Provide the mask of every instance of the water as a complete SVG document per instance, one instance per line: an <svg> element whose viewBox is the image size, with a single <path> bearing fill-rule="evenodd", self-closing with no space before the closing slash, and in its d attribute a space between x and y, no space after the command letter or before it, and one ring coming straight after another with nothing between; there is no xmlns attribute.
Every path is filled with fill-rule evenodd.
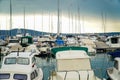
<svg viewBox="0 0 120 80"><path fill-rule="evenodd" d="M91 56L90 60L91 62L91 66L94 71L95 71L95 75L100 78L108 78L107 74L106 73L106 69L110 67L112 67L114 62L110 60L107 54L98 54L95 56ZM56 60L52 58L51 59L49 58L43 58L45 59L38 57L36 57L37 66L42 68L44 76L44 79L42 80L48 80L49 75L50 77L50 72L53 70L55 70L56 64L55 66ZM0 63L1 65L1 60Z"/></svg>

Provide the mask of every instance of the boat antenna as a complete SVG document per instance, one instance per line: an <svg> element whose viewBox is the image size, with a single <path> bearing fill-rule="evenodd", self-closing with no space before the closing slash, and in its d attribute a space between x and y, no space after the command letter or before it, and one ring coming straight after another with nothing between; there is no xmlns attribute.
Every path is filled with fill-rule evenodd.
<svg viewBox="0 0 120 80"><path fill-rule="evenodd" d="M19 56L19 47L18 49L17 56Z"/></svg>

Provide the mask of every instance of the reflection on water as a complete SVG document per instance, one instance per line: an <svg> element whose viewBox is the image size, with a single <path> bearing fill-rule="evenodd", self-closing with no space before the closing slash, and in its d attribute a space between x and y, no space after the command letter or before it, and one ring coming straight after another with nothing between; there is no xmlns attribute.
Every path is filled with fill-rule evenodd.
<svg viewBox="0 0 120 80"><path fill-rule="evenodd" d="M95 72L96 76L100 77L98 78L104 78L102 77L107 78L106 71L106 70L108 67L112 67L113 65L113 61L109 60L109 58L107 54L98 54L95 56L91 56L90 61L91 59L91 64L92 68ZM48 80L48 78L50 74L51 71L54 70L55 70L56 60L52 58L44 58L36 57L37 66L42 68L44 76L44 79L42 80ZM0 62L0 67L1 65L1 60Z"/></svg>

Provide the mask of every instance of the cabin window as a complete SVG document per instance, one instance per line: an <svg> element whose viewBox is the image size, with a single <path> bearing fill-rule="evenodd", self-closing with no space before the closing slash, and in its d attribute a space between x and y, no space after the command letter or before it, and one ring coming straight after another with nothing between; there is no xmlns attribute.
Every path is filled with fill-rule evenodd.
<svg viewBox="0 0 120 80"><path fill-rule="evenodd" d="M8 73L0 73L0 79L9 79L10 78L10 74Z"/></svg>
<svg viewBox="0 0 120 80"><path fill-rule="evenodd" d="M14 74L14 77L12 78L19 80L27 80L27 75L25 74Z"/></svg>
<svg viewBox="0 0 120 80"><path fill-rule="evenodd" d="M116 61L114 62L114 66L118 71L118 61Z"/></svg>
<svg viewBox="0 0 120 80"><path fill-rule="evenodd" d="M36 59L35 61L35 57L32 58L32 63L35 63Z"/></svg>
<svg viewBox="0 0 120 80"><path fill-rule="evenodd" d="M18 65L19 64L28 65L29 63L29 59L27 58L23 58L19 57L17 60Z"/></svg>
<svg viewBox="0 0 120 80"><path fill-rule="evenodd" d="M35 79L35 73L33 71L31 74L31 80Z"/></svg>
<svg viewBox="0 0 120 80"><path fill-rule="evenodd" d="M7 58L5 59L5 63L3 64L16 64L16 58L12 57L13 58Z"/></svg>
<svg viewBox="0 0 120 80"><path fill-rule="evenodd" d="M35 69L35 71L31 73L31 80L35 79L38 75L37 71Z"/></svg>
<svg viewBox="0 0 120 80"><path fill-rule="evenodd" d="M9 43L19 43L19 40L9 40Z"/></svg>
<svg viewBox="0 0 120 80"><path fill-rule="evenodd" d="M118 38L111 38L111 43L115 44L118 43Z"/></svg>
<svg viewBox="0 0 120 80"><path fill-rule="evenodd" d="M23 38L22 41L22 43L28 43L28 38Z"/></svg>
<svg viewBox="0 0 120 80"><path fill-rule="evenodd" d="M38 75L37 71L35 69L35 75L37 78Z"/></svg>

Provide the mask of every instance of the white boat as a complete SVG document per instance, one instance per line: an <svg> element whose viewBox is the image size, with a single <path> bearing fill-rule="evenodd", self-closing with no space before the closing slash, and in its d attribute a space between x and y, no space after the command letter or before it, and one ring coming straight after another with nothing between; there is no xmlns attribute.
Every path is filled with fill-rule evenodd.
<svg viewBox="0 0 120 80"><path fill-rule="evenodd" d="M9 52L13 52L18 51L19 48L19 51L23 51L24 50L22 46L20 44L18 39L9 39L9 42L7 46L9 48Z"/></svg>
<svg viewBox="0 0 120 80"><path fill-rule="evenodd" d="M5 56L9 54L9 48L8 48L4 46L0 46L0 55L1 55Z"/></svg>
<svg viewBox="0 0 120 80"><path fill-rule="evenodd" d="M72 36L73 37L67 37L66 41L66 45L69 46L76 46L74 45L79 46L78 42L76 38Z"/></svg>
<svg viewBox="0 0 120 80"><path fill-rule="evenodd" d="M35 51L35 54L38 55L40 54L40 52L36 46L37 45L32 44L26 47L25 48L25 52L28 52Z"/></svg>
<svg viewBox="0 0 120 80"><path fill-rule="evenodd" d="M59 48L55 48L51 49L52 53L54 53L56 56L56 70L54 71L52 71L51 76L50 75L49 80L102 80L100 79L99 78L95 76L94 72L95 71L91 69L90 58L87 53L88 51L89 50L85 47L61 47Z"/></svg>
<svg viewBox="0 0 120 80"><path fill-rule="evenodd" d="M7 45L7 41L2 40L1 38L0 41L0 46L4 46Z"/></svg>
<svg viewBox="0 0 120 80"><path fill-rule="evenodd" d="M111 36L106 39L106 43L109 47L114 48L119 48L120 46L120 36Z"/></svg>
<svg viewBox="0 0 120 80"><path fill-rule="evenodd" d="M96 53L96 48L95 50L96 46L93 40L92 40L88 38L84 38L79 40L81 41L80 45L83 47L87 47L88 48L88 52L92 55L95 55Z"/></svg>
<svg viewBox="0 0 120 80"><path fill-rule="evenodd" d="M36 61L34 56L34 52L13 52L3 58L2 67L1 65L0 74L0 80L42 80L43 76L43 74L42 69L37 67L36 65Z"/></svg>
<svg viewBox="0 0 120 80"><path fill-rule="evenodd" d="M120 58L116 57L118 58L115 58L114 67L112 67L107 69L107 73L109 77L108 80L120 80Z"/></svg>
<svg viewBox="0 0 120 80"><path fill-rule="evenodd" d="M42 42L40 47L39 48L40 53L43 54L47 54L47 53L50 49L50 47L48 43L46 42Z"/></svg>

